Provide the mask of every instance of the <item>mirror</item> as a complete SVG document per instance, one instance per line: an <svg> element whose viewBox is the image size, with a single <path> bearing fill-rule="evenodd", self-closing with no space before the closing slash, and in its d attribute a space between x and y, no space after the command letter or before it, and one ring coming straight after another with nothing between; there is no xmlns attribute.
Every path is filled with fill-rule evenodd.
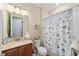
<svg viewBox="0 0 79 59"><path fill-rule="evenodd" d="M8 15L11 15L9 17L10 19L8 21L8 27L9 25L8 30L8 37L22 37L23 35L23 20L24 20L23 16L22 16L15 14L12 13Z"/></svg>
<svg viewBox="0 0 79 59"><path fill-rule="evenodd" d="M23 15L25 16L18 14L9 12L8 10L4 10L3 13L3 30L2 34L4 35L2 35L3 41L2 39L3 44L5 44L9 42L14 40L15 39L20 38L18 37L22 38L23 37L25 33L29 33L29 16L27 15Z"/></svg>

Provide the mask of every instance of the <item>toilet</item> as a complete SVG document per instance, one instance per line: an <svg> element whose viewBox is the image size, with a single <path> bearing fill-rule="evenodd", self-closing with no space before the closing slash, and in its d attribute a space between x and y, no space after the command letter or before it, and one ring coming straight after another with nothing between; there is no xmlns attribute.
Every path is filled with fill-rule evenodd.
<svg viewBox="0 0 79 59"><path fill-rule="evenodd" d="M38 54L41 56L46 56L47 55L47 51L45 47L39 46L41 47L37 47L38 51Z"/></svg>
<svg viewBox="0 0 79 59"><path fill-rule="evenodd" d="M47 54L47 49L45 47L41 46L40 45L40 40L34 40L34 43L36 50L37 48L37 52L39 56L46 56Z"/></svg>

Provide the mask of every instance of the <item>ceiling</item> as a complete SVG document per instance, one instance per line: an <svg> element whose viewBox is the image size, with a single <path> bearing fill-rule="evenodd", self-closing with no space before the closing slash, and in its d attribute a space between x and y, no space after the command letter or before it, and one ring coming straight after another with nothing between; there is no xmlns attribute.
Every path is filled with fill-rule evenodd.
<svg viewBox="0 0 79 59"><path fill-rule="evenodd" d="M29 3L32 4L45 10L49 12L54 9L61 4L57 5L55 4L57 3ZM11 3L9 4L18 5L23 5L21 6L26 7L26 5L29 5L26 3L21 3L19 4L15 3Z"/></svg>
<svg viewBox="0 0 79 59"><path fill-rule="evenodd" d="M57 6L56 3L35 3L33 4L47 11L51 11L52 10Z"/></svg>
<svg viewBox="0 0 79 59"><path fill-rule="evenodd" d="M79 5L78 3L35 3L33 4L43 9L48 11L49 12L56 9L57 7L62 6L69 8L67 7L73 7L77 5Z"/></svg>
<svg viewBox="0 0 79 59"><path fill-rule="evenodd" d="M56 9L57 7L62 6L68 7L72 7L76 5L79 5L78 3L30 3L32 4L45 10L49 12L51 12L51 11ZM28 7L28 4L26 3L21 3L19 4L15 3L17 4L13 3L14 5L18 5L19 6L20 5L22 7L26 7L26 4Z"/></svg>

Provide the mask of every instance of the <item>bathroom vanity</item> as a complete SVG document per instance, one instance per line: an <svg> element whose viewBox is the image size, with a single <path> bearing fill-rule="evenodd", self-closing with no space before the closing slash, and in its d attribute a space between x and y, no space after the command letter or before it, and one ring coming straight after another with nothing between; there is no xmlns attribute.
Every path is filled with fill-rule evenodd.
<svg viewBox="0 0 79 59"><path fill-rule="evenodd" d="M32 44L33 44L32 40L22 40L18 41L16 43L16 41L8 43L8 44L3 45L3 52L2 53L6 56L32 56Z"/></svg>

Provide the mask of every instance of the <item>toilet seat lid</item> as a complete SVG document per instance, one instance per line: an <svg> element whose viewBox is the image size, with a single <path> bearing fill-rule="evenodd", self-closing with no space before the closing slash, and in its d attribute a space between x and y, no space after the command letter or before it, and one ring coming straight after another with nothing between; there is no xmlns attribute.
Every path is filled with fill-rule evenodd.
<svg viewBox="0 0 79 59"><path fill-rule="evenodd" d="M38 47L38 51L40 52L44 52L47 53L47 52L46 48L42 47Z"/></svg>

